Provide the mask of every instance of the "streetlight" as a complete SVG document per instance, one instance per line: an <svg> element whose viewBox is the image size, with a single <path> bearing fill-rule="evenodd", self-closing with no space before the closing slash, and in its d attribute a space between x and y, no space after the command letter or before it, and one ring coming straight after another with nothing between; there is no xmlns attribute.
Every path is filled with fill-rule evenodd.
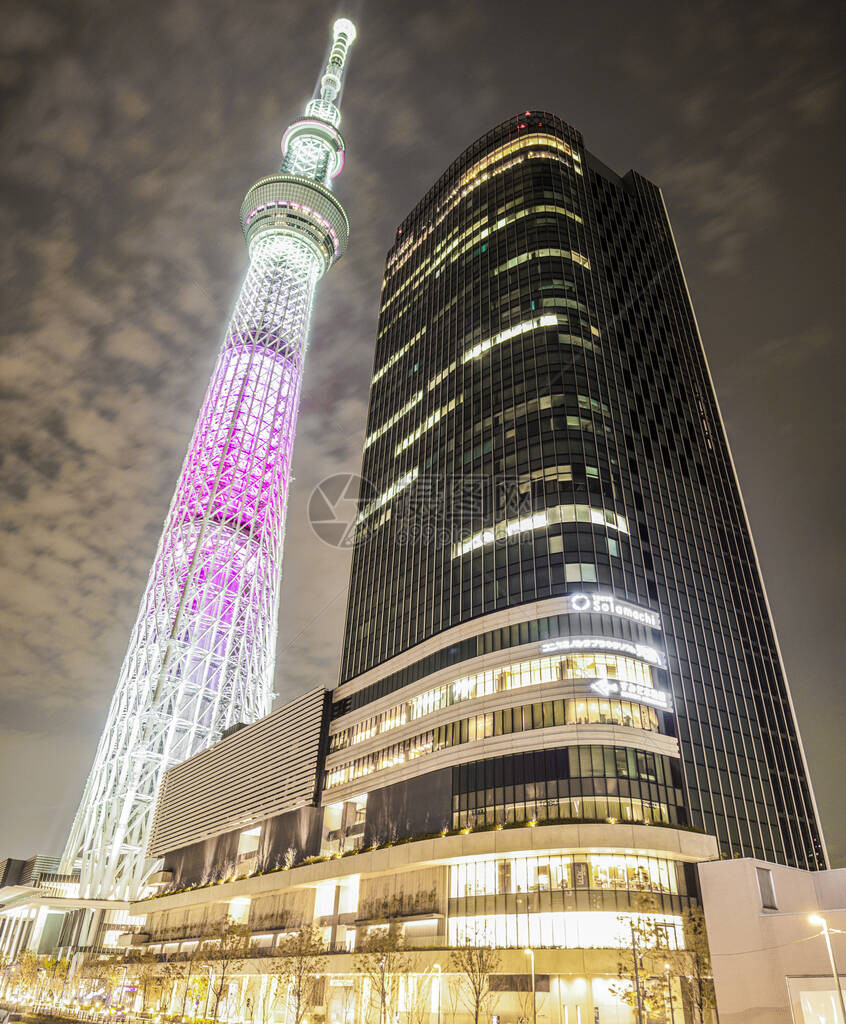
<svg viewBox="0 0 846 1024"><path fill-rule="evenodd" d="M671 976L670 974L671 966L668 962L664 964L667 981L667 986L669 1001L669 1006L671 1018L671 1024L675 1024L673 1001L671 983Z"/></svg>
<svg viewBox="0 0 846 1024"><path fill-rule="evenodd" d="M830 938L829 928L826 919L818 915L811 915L809 918L810 923L821 926L823 930L822 934L824 935L834 983L839 1002L843 1022L846 1024L846 1005L844 1005L844 1000Z"/></svg>
<svg viewBox="0 0 846 1024"><path fill-rule="evenodd" d="M438 973L437 986L437 1024L441 1024L441 992L442 966L439 964L434 964L434 970Z"/></svg>
<svg viewBox="0 0 846 1024"><path fill-rule="evenodd" d="M536 1001L535 961L534 949L526 948L523 953L531 958L532 995L533 1020L533 1024L537 1024Z"/></svg>

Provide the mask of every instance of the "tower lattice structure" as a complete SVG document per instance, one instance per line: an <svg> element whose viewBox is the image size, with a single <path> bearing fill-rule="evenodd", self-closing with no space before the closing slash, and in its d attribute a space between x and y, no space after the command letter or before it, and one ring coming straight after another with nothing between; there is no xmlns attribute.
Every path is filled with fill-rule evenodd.
<svg viewBox="0 0 846 1024"><path fill-rule="evenodd" d="M335 23L331 51L314 97L282 137L282 170L253 184L240 211L250 261L168 513L104 729L64 854L62 870L80 869L81 895L117 898L138 897L152 866L146 851L159 787L166 769L215 742L230 724L255 721L271 708L284 530L293 446L310 317L318 280L345 251L349 229L347 215L330 189L345 160L339 106L347 53L355 37L354 24L343 18Z"/></svg>

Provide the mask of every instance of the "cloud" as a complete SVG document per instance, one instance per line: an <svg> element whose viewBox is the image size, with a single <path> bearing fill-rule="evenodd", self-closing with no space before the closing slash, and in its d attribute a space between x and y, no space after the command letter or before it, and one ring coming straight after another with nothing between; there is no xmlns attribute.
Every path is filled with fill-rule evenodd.
<svg viewBox="0 0 846 1024"><path fill-rule="evenodd" d="M337 6L321 0L307 6L259 0L154 0L142 5L83 0L63 7L31 0L7 3L0 47L0 80L5 90L3 159L0 163L0 388L0 484L6 496L0 517L0 628L5 641L0 721L0 774L33 764L17 793L4 792L0 815L20 856L60 839L70 823L108 706L166 510L246 262L237 220L239 200L252 181L278 166L280 133L309 96ZM620 103L632 85L649 96L648 110L632 130L655 179L665 185L671 210L688 207L696 227L696 253L721 272L736 267L783 197L771 169L791 154L799 127L828 131L837 124L842 80L825 12L799 4L783 31L767 8L750 14L737 5L715 4L700 12L671 5L659 31L639 37L644 11L558 10L549 33L517 6L437 3L416 10L372 0L364 7L343 108L349 157L336 191L348 207L352 226L349 254L320 283L306 369L287 526L276 688L283 697L336 680L350 554L321 543L307 523L308 496L321 480L334 473L359 471L384 256L402 216L476 134L525 107L527 94L550 98L567 118L573 105L596 101L596 123L583 125L588 140L605 124L608 139L621 133ZM601 91L600 58L607 53L629 77ZM26 804L56 808L47 815L26 815Z"/></svg>
<svg viewBox="0 0 846 1024"><path fill-rule="evenodd" d="M725 157L708 157L699 160L691 158L663 165L661 179L665 193L676 198L670 215L683 206L692 211L698 225L699 237L709 265L715 272L733 273L742 266L748 240L774 217L779 206L779 197L768 176L751 168L734 167Z"/></svg>
<svg viewBox="0 0 846 1024"><path fill-rule="evenodd" d="M775 9L716 2L673 9L668 15L661 59L654 59L648 24L628 37L617 64L632 79L654 91L656 104L668 111L664 129L651 143L651 176L663 186L672 212L680 210L692 215L701 244L711 253L707 265L716 273L737 274L748 255L750 243L765 226L772 225L784 197L780 169L786 153L806 133L834 125L842 89L842 71L833 49L838 30L824 9L803 4L775 5Z"/></svg>
<svg viewBox="0 0 846 1024"><path fill-rule="evenodd" d="M3 688L0 692L0 745L34 722L72 737L91 760L177 475L246 262L237 222L239 199L253 179L275 167L281 131L311 90L335 9L298 11L264 3L249 11L186 0L178 4L152 3L142 12L84 2L76 17L59 22L47 4L18 5L0 44L0 69L18 91L6 115L0 229L8 241L0 253L0 286L5 311L0 369L0 485L3 489L0 621L5 643ZM314 538L305 516L308 494L325 474L358 470L382 258L394 226L385 218L385 180L360 150L346 170L340 192L356 195L352 248L357 256L335 268L320 286L320 304L313 327L292 487L280 636L279 691L289 695L309 685L335 683L343 619L348 557ZM384 87L385 73L361 64L357 95L369 89L372 103L361 99L349 119L387 118L401 148L416 144L423 122L403 114ZM278 39L300 34L280 65ZM295 82L305 83L302 97L289 95Z"/></svg>

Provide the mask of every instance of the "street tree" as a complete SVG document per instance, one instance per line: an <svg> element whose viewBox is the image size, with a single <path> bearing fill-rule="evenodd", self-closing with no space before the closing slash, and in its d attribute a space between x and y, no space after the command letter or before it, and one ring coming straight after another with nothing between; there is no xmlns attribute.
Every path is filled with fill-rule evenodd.
<svg viewBox="0 0 846 1024"><path fill-rule="evenodd" d="M289 1024L301 1024L305 1016L315 1004L323 961L322 957L326 950L319 931L313 927L303 927L285 937L279 946L279 954L273 963L272 970L277 974L277 988L284 990L288 1001Z"/></svg>
<svg viewBox="0 0 846 1024"><path fill-rule="evenodd" d="M435 972L431 970L405 975L406 995L406 1018L407 1024L430 1024L435 978Z"/></svg>
<svg viewBox="0 0 846 1024"><path fill-rule="evenodd" d="M621 933L624 939L620 954L617 973L618 981L608 987L614 996L632 1009L635 1024L648 1024L656 1020L664 1021L666 1006L666 979L664 966L669 956L669 944L666 927L652 916L656 909L654 897L643 898L638 907L640 913L620 916Z"/></svg>
<svg viewBox="0 0 846 1024"><path fill-rule="evenodd" d="M12 973L12 959L5 953L0 950L0 995L6 996L9 983Z"/></svg>
<svg viewBox="0 0 846 1024"><path fill-rule="evenodd" d="M445 1014L445 1018L448 1024L456 1024L459 1013L459 1007L461 1003L461 991L463 984L460 978L449 976L445 987L446 991L446 997L444 1001Z"/></svg>
<svg viewBox="0 0 846 1024"><path fill-rule="evenodd" d="M40 959L34 951L27 949L21 951L16 958L12 968L16 989L26 997L34 996L38 982L41 965Z"/></svg>
<svg viewBox="0 0 846 1024"><path fill-rule="evenodd" d="M406 948L401 936L389 928L381 928L370 932L365 938L354 961L355 969L369 985L371 1007L378 1009L379 1024L392 1024L398 1008L399 980L401 975L408 974L412 963L412 956Z"/></svg>
<svg viewBox="0 0 846 1024"><path fill-rule="evenodd" d="M210 975L211 994L213 999L213 1010L212 1019L217 1022L220 1000L227 992L233 976L242 969L249 950L249 941L251 932L248 926L227 919L203 940L203 954L211 968Z"/></svg>
<svg viewBox="0 0 846 1024"><path fill-rule="evenodd" d="M208 1002L208 998L210 994L210 970L204 969L206 966L199 957L195 964L200 969L190 974L186 980L185 996L189 1001L194 1013L189 1015L195 1018L200 1018L200 1008L206 1009ZM183 1002L183 1017L184 1015L184 1000Z"/></svg>
<svg viewBox="0 0 846 1024"><path fill-rule="evenodd" d="M673 962L678 964L678 971L685 1000L694 1013L693 1024L705 1024L707 1012L716 1008L716 1001L711 960L704 914L701 907L693 906L683 912L684 949L673 956Z"/></svg>
<svg viewBox="0 0 846 1024"><path fill-rule="evenodd" d="M187 982L191 966L191 960L173 959L162 962L158 969L158 979L161 985L159 1005L159 1010L165 1012L172 1003L174 994L181 982L185 981L180 1017L184 1017L184 1009L187 996Z"/></svg>
<svg viewBox="0 0 846 1024"><path fill-rule="evenodd" d="M126 974L122 960L116 956L90 956L84 960L79 972L81 977L86 984L87 990L87 998L100 998L103 1002L110 1003L115 990L124 985Z"/></svg>
<svg viewBox="0 0 846 1024"><path fill-rule="evenodd" d="M472 945L468 942L452 951L450 955L450 966L452 971L460 977L462 983L461 990L463 1001L473 1017L474 1024L480 1024L480 1019L488 1012L492 998L492 992L490 984L490 976L497 971L501 963L501 955L493 947L484 945Z"/></svg>
<svg viewBox="0 0 846 1024"><path fill-rule="evenodd" d="M161 969L155 956L147 952L133 951L127 955L124 962L136 985L141 997L141 1012L146 1013L148 999L154 986L160 982Z"/></svg>
<svg viewBox="0 0 846 1024"><path fill-rule="evenodd" d="M66 958L60 958L53 956L47 956L44 960L44 967L46 971L47 983L51 1001L56 1002L60 1000L64 992L70 968L70 960Z"/></svg>

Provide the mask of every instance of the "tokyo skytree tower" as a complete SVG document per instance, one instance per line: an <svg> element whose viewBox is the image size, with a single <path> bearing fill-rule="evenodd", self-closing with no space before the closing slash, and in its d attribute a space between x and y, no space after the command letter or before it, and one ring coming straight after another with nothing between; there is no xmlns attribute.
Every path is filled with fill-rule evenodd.
<svg viewBox="0 0 846 1024"><path fill-rule="evenodd" d="M201 411L165 524L101 739L63 858L62 871L81 870L81 896L124 899L140 896L152 865L145 853L158 792L165 770L218 740L229 725L257 720L271 709L283 542L291 462L309 324L317 282L346 249L349 222L330 185L345 163L339 106L347 53L357 34L350 20L336 21L329 60L303 116L283 134L281 172L261 179L245 195L240 220L249 252L249 266Z"/></svg>

